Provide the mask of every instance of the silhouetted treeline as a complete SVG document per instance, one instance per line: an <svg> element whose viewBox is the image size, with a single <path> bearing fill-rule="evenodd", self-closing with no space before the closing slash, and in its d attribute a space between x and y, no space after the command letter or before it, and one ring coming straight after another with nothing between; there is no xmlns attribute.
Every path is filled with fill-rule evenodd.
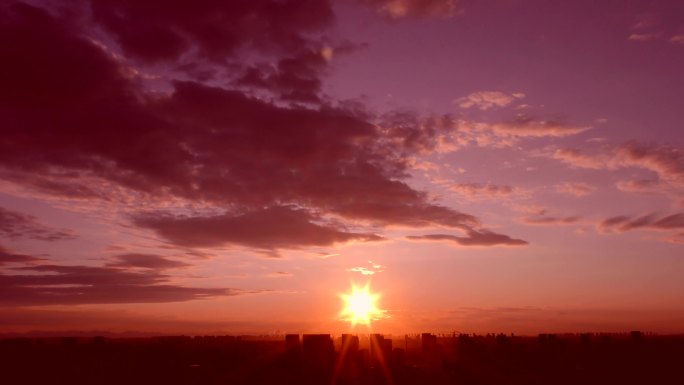
<svg viewBox="0 0 684 385"><path fill-rule="evenodd" d="M684 336L656 336L634 332L627 334L580 334L564 335L542 334L537 337L525 337L502 335L434 335L429 333L391 338L377 334L356 336L347 334L335 339L326 334L308 335L291 335L276 337L188 336L118 339L99 337L19 338L0 339L0 383L9 385L32 384L96 385L151 384L171 385L180 384L224 385L233 384L462 384L466 385L503 384L684 384Z"/></svg>

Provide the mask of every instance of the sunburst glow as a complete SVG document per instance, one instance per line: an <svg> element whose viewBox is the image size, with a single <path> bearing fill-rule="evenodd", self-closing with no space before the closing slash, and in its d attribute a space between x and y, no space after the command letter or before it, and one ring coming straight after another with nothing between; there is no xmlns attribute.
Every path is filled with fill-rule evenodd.
<svg viewBox="0 0 684 385"><path fill-rule="evenodd" d="M369 283L363 287L358 287L352 284L351 292L339 295L344 303L344 307L340 315L342 319L350 322L353 326L357 324L369 324L374 320L382 318L384 311L378 307L377 302L381 295L377 293L371 293Z"/></svg>

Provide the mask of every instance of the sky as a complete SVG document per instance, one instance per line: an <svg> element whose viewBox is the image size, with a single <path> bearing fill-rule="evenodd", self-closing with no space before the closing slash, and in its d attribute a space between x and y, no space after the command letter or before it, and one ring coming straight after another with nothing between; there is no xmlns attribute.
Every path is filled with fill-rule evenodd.
<svg viewBox="0 0 684 385"><path fill-rule="evenodd" d="M644 330L659 333L684 333L684 92L684 4L680 1L405 0L63 1L25 1L1 3L0 9L0 333L54 331L213 334L331 333L500 332L521 334ZM345 293L367 285L379 307L370 324L351 325L343 316Z"/></svg>

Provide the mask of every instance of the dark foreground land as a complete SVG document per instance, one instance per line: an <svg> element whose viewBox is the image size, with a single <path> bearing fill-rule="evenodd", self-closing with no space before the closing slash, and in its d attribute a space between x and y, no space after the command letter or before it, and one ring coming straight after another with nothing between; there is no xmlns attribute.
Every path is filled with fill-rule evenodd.
<svg viewBox="0 0 684 385"><path fill-rule="evenodd" d="M12 338L0 339L0 383L9 385L30 384L108 385L141 384L207 384L482 384L684 384L684 336L654 336L634 332L627 334L540 335L536 337L518 337L502 335L434 335L428 334L390 338L377 335L331 337L327 335L291 335L276 337L238 337L224 336L135 338Z"/></svg>

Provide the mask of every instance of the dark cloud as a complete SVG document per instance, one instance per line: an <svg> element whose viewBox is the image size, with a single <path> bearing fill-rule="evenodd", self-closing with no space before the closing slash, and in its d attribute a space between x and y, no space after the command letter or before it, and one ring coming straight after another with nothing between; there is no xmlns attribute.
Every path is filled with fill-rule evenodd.
<svg viewBox="0 0 684 385"><path fill-rule="evenodd" d="M400 225L410 227L426 227L439 225L456 228L467 228L478 225L479 221L471 215L458 212L447 207L421 202L394 202L389 196L386 202L382 202L381 195L377 201L367 201L343 203L334 207L335 212L350 218L367 220L377 225Z"/></svg>
<svg viewBox="0 0 684 385"><path fill-rule="evenodd" d="M241 77L237 79L237 84L269 90L274 92L284 100L292 100L306 102L319 102L322 82L319 76L321 71L327 67L327 61L321 52L309 50L298 55L279 60L275 68L269 65L253 66L247 67Z"/></svg>
<svg viewBox="0 0 684 385"><path fill-rule="evenodd" d="M0 236L12 239L17 238L25 238L44 241L55 241L73 239L74 235L70 232L51 228L40 223L35 217L0 207Z"/></svg>
<svg viewBox="0 0 684 385"><path fill-rule="evenodd" d="M0 276L0 304L7 306L57 305L131 303L148 303L188 301L223 296L237 295L247 293L242 290L222 288L200 288L179 286L169 283L170 277L151 270L137 272L111 267L70 266L50 265L35 265L5 270Z"/></svg>
<svg viewBox="0 0 684 385"><path fill-rule="evenodd" d="M131 268L141 268L156 269L160 270L164 269L183 268L191 265L180 261L172 260L162 256L150 254L123 254L121 255L117 255L113 257L114 261L106 265L109 267Z"/></svg>
<svg viewBox="0 0 684 385"><path fill-rule="evenodd" d="M18 263L23 264L37 262L42 260L42 259L28 255L20 254L13 253L0 246L0 266L10 263Z"/></svg>
<svg viewBox="0 0 684 385"><path fill-rule="evenodd" d="M673 230L684 229L684 213L679 213L663 216L653 213L648 215L638 216L617 216L605 219L598 224L599 230L606 232L614 231L621 232L640 229L661 230Z"/></svg>
<svg viewBox="0 0 684 385"><path fill-rule="evenodd" d="M527 245L529 242L519 239L515 239L503 234L500 234L485 230L478 231L474 230L467 231L467 236L463 237L445 234L430 234L418 236L409 236L406 238L413 240L442 241L450 241L462 246L486 246L507 245L512 246Z"/></svg>
<svg viewBox="0 0 684 385"><path fill-rule="evenodd" d="M456 128L453 123L452 117L448 115L436 116L420 116L411 111L397 110L386 113L380 117L378 124L382 138L397 148L403 155L419 153L429 153L437 149L440 145L439 141L446 135L450 135L455 132Z"/></svg>
<svg viewBox="0 0 684 385"><path fill-rule="evenodd" d="M98 191L92 186L79 179L79 175L74 173L52 177L45 175L37 175L0 169L0 178L29 188L30 189L47 195L60 196L72 199L90 199L94 198L107 199L106 195Z"/></svg>
<svg viewBox="0 0 684 385"><path fill-rule="evenodd" d="M0 76L0 113L4 117L0 148L0 164L7 179L43 192L82 199L116 199L106 191L127 190L163 201L169 197L225 209L229 214L213 217L180 217L173 211L152 216L138 216L135 223L181 245L214 245L231 243L260 248L296 247L359 240L378 240L379 235L350 232L330 223L330 218L357 223L419 227L434 225L463 229L480 228L476 217L430 202L426 194L407 185L409 157L438 146L438 138L448 126L438 119L427 122L405 113L380 118L354 103L329 103L317 99L320 88L317 75L326 65L315 44L302 36L325 27L332 19L327 1L263 1L247 2L191 2L159 7L136 1L93 1L93 21L114 35L124 49L124 58L118 58L90 38L84 24L68 17L56 17L39 8L19 3L5 7L0 16L0 56L5 58ZM251 90L210 86L197 81L171 81L169 93L151 93L129 65L128 55L149 61L174 60L188 49L215 60L231 57L238 61L241 50L247 46L277 58L269 70L260 69L252 75L250 89L259 84L284 98L311 101L306 106L282 103L281 99L257 98ZM266 224L266 220L292 220L289 230L285 224ZM152 47L142 36L153 36L160 46ZM237 64L238 69L248 68L246 61ZM205 232L194 231L191 224Z"/></svg>
<svg viewBox="0 0 684 385"><path fill-rule="evenodd" d="M193 247L200 246L218 246L228 243L240 244L260 249L294 248L302 246L329 246L339 242L357 241L377 241L383 238L375 234L346 232L332 226L319 223L320 219L303 210L286 207L272 207L267 209L257 210L235 215L228 214L206 217L174 217L150 215L138 217L135 221L139 226L151 228L167 239L178 245Z"/></svg>
<svg viewBox="0 0 684 385"><path fill-rule="evenodd" d="M175 60L191 49L197 50L199 55L217 61L225 60L236 54L239 49L256 48L262 50L295 51L307 42L307 34L321 31L335 20L329 0L261 0L239 1L188 0L164 3L130 0L99 0L91 2L94 20L114 34L126 54L148 61Z"/></svg>
<svg viewBox="0 0 684 385"><path fill-rule="evenodd" d="M57 20L41 9L19 3L12 6L12 12L3 12L0 18L0 50L3 57L7 58L0 73L0 110L6 118L0 143L0 161L4 167L15 172L32 173L35 178L42 174L58 177L76 173L104 175L109 178L118 178L119 171L133 168L155 170L160 173L173 168L157 162L170 159L182 160L182 154L160 132L160 123L145 113L136 96L137 92L130 80L123 75L122 68L97 46L82 36L68 20ZM161 151L170 154L166 158ZM149 160L144 160L146 152Z"/></svg>

